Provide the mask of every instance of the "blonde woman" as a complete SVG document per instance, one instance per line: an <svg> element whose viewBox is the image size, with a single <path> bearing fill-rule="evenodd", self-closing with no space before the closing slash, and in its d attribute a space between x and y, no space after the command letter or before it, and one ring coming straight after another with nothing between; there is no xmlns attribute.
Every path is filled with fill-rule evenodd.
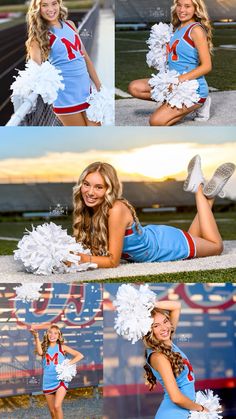
<svg viewBox="0 0 236 419"><path fill-rule="evenodd" d="M149 225L142 227L139 222L135 211L131 204L123 197L120 183L115 170L110 164L98 162L92 163L82 173L73 194L74 210L73 227L76 240L91 249L92 256L81 254L81 262L92 262L103 268L112 268L118 266L121 258L131 262L150 262L169 261L197 257L201 257L221 254L223 247L222 241L212 210L214 199L234 172L235 166L230 163L223 164L218 168L210 181L205 184L200 164L200 156L195 156L190 162L188 168L188 176L184 184L184 190L195 193L197 213L187 233L175 227L160 225Z"/></svg>
<svg viewBox="0 0 236 419"><path fill-rule="evenodd" d="M59 90L57 98L53 105L54 112L61 121L64 126L76 126L99 125L87 119L85 110L90 106L86 101L90 93L91 88L90 77L98 91L101 85L92 62L87 53L82 43L76 28L73 22L67 20L67 10L61 0L31 0L27 15L28 29L28 38L26 43L27 55L27 59L30 58L39 64L47 60L59 70L63 76L64 90Z"/></svg>
<svg viewBox="0 0 236 419"><path fill-rule="evenodd" d="M203 0L174 0L172 8L172 22L174 29L174 33L167 48L168 58L168 66L169 70L175 70L181 75L177 78L182 82L197 79L199 84L198 93L200 97L199 102L188 108L184 106L180 109L173 107L166 103L162 104L150 117L150 125L155 126L168 126L173 125L179 121L188 114L196 110L205 104L205 108L210 106L209 98L207 104L206 102L208 95L208 87L204 76L211 71L212 66L211 62L212 40L212 36L210 23L206 7ZM146 79L132 81L129 86L129 92L135 97L142 99L151 100L151 88Z"/></svg>
<svg viewBox="0 0 236 419"><path fill-rule="evenodd" d="M83 355L76 350L64 344L64 339L59 327L55 324L52 324L45 333L42 343L40 341L38 332L33 328L30 330L34 337L36 350L37 354L42 357L43 363L43 389L51 416L54 419L63 419L62 404L68 388L68 383L64 381L59 381L57 377L56 366L64 361L69 353L73 358L69 362L69 364L75 364L83 359Z"/></svg>
<svg viewBox="0 0 236 419"><path fill-rule="evenodd" d="M155 415L155 419L164 419L168 418L179 419L188 419L191 410L206 413L210 411L203 406L195 402L195 388L194 383L195 381L193 369L188 359L178 346L173 343L172 338L178 324L180 314L181 306L179 302L163 301L156 303L151 313L153 319L153 323L151 329L143 339L145 347L146 363L144 367L146 374L146 378L151 391L158 380L164 388L165 395L163 400Z"/></svg>

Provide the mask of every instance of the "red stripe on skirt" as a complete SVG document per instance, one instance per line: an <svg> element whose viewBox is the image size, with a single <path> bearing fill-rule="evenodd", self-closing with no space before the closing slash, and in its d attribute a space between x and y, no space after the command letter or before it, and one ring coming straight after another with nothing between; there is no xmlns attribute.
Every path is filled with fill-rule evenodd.
<svg viewBox="0 0 236 419"><path fill-rule="evenodd" d="M191 236L188 232L183 231L183 233L184 235L187 240L189 247L189 254L187 258L185 259L189 259L194 258L196 251L195 244Z"/></svg>
<svg viewBox="0 0 236 419"><path fill-rule="evenodd" d="M53 107L53 111L57 114L64 114L76 112L85 110L86 109L90 106L89 103L85 102L85 103L78 105L67 107L57 108L59 107Z"/></svg>

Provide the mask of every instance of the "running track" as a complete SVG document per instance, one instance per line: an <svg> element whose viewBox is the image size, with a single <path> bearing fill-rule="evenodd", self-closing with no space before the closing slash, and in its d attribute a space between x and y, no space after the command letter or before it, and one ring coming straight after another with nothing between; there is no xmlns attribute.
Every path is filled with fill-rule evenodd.
<svg viewBox="0 0 236 419"><path fill-rule="evenodd" d="M25 60L25 50L26 28L26 24L20 24L12 28L5 29L1 31L0 42L0 79L1 89L0 112L0 125L5 125L13 112L13 108L12 104L10 100L10 86L14 80L13 81L13 76L17 74L16 68L19 69L23 69Z"/></svg>

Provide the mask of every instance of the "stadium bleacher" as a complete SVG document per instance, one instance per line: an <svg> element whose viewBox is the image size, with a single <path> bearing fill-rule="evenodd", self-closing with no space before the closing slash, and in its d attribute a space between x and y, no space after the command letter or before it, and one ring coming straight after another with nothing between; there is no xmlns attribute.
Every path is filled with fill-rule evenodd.
<svg viewBox="0 0 236 419"><path fill-rule="evenodd" d="M72 189L75 183L25 183L21 184L0 184L0 213L4 214L44 211L49 211L50 207L58 205L67 206L70 212L72 209ZM168 180L164 182L123 182L123 195L137 208L145 208L157 205L161 207L173 207L181 209L184 207L191 207L195 206L194 195L183 192L183 181ZM228 206L234 202L227 199L218 199L215 204Z"/></svg>
<svg viewBox="0 0 236 419"><path fill-rule="evenodd" d="M116 0L116 23L135 22L149 22L170 21L170 8L172 4L172 0ZM236 20L236 4L235 0L205 0L208 10L210 16L213 21L224 19L230 20L228 19Z"/></svg>

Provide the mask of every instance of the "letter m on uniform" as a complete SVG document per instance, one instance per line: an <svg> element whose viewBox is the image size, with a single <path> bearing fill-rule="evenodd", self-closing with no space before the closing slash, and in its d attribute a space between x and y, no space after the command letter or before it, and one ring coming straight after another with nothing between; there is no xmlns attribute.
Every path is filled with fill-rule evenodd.
<svg viewBox="0 0 236 419"><path fill-rule="evenodd" d="M172 44L171 48L169 44L167 46L167 53L172 54L172 58L171 56L172 61L178 61L178 57L177 50L176 50L178 43L179 45L179 41L178 39Z"/></svg>
<svg viewBox="0 0 236 419"><path fill-rule="evenodd" d="M73 51L81 52L81 43L79 38L77 34L75 34L74 43L70 42L69 40L65 38L61 38L61 42L65 45L68 55L68 59L71 60L77 57Z"/></svg>
<svg viewBox="0 0 236 419"><path fill-rule="evenodd" d="M54 365L58 365L58 353L55 353L52 358L47 352L45 357L46 359L46 365L50 365L51 362L55 363L54 364Z"/></svg>

